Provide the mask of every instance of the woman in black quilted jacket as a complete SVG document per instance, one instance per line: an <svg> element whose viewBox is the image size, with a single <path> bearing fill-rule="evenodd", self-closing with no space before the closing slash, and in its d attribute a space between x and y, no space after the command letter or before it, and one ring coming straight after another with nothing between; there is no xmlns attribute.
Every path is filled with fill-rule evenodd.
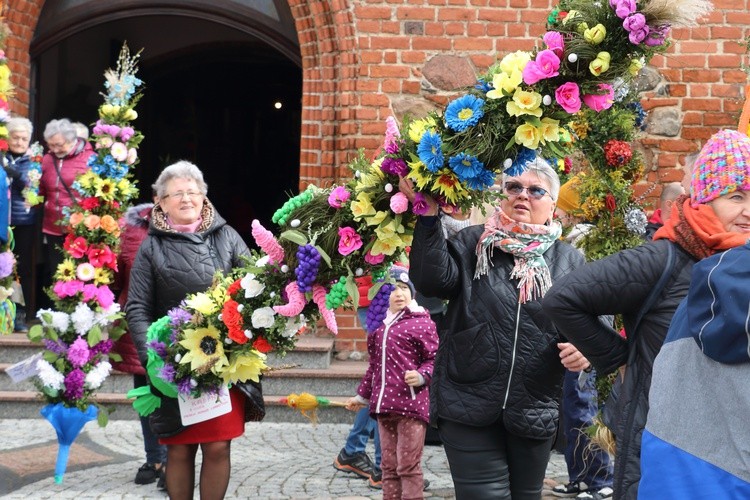
<svg viewBox="0 0 750 500"><path fill-rule="evenodd" d="M241 256L250 254L248 248L237 232L228 225L206 197L207 187L201 171L192 163L181 161L164 168L153 187L159 201L152 210L148 236L141 245L132 268L126 309L128 325L142 364L146 366L146 332L151 323L165 315L188 295L208 289L217 270L227 272L232 268L241 265ZM230 441L243 434L245 398L236 387L229 391L233 410L227 414L186 427L182 426L176 399L162 397L162 405L150 417L151 427L162 443L167 445L167 468L166 483L170 499L188 499L193 497L196 454L199 446L203 454L200 476L200 493L202 500L224 498L230 475ZM152 393L159 394L153 386Z"/></svg>
<svg viewBox="0 0 750 500"><path fill-rule="evenodd" d="M541 308L540 300L552 282L584 263L583 256L570 245L560 240L561 226L552 219L560 184L557 174L542 158L534 157L519 166L517 174L504 176L502 186L506 197L484 226L470 226L447 241L443 235L437 205L430 200L430 210L417 221L410 258L410 276L420 293L450 300L443 324L431 388L431 423L437 426L449 461L457 499L493 499L540 500L547 463L557 429L559 396L565 367L575 372L588 368L589 363L575 348L564 340ZM414 193L409 182L402 179L401 190L411 197Z"/></svg>

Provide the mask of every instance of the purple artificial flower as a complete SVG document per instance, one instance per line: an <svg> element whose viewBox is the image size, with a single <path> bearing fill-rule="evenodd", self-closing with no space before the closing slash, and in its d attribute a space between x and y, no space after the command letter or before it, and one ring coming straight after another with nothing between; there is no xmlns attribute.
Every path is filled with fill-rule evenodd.
<svg viewBox="0 0 750 500"><path fill-rule="evenodd" d="M80 400L83 396L83 389L85 378L85 373L79 367L66 374L64 381L65 388L64 395L67 400Z"/></svg>
<svg viewBox="0 0 750 500"><path fill-rule="evenodd" d="M146 347L155 351L158 356L162 358L165 358L167 354L167 347L165 343L157 340L153 340L146 343Z"/></svg>
<svg viewBox="0 0 750 500"><path fill-rule="evenodd" d="M412 210L414 214L419 215L424 215L428 212L430 207L424 194L420 193L416 193L413 202L413 206Z"/></svg>
<svg viewBox="0 0 750 500"><path fill-rule="evenodd" d="M68 351L68 346L62 341L58 339L54 341L50 339L44 338L45 349L55 354L59 355L63 355Z"/></svg>
<svg viewBox="0 0 750 500"><path fill-rule="evenodd" d="M126 126L121 129L120 133L120 137L123 142L127 142L130 138L132 138L135 133L134 129L132 127Z"/></svg>
<svg viewBox="0 0 750 500"><path fill-rule="evenodd" d="M111 351L114 346L114 341L110 338L103 340L91 348L91 358L98 354L107 355Z"/></svg>
<svg viewBox="0 0 750 500"><path fill-rule="evenodd" d="M14 255L11 251L8 251L0 253L0 279L10 276L13 271L13 267L15 263L15 259Z"/></svg>
<svg viewBox="0 0 750 500"><path fill-rule="evenodd" d="M404 160L400 158L385 157L381 165L381 169L384 173L389 174L401 176L405 176L408 172L409 168Z"/></svg>
<svg viewBox="0 0 750 500"><path fill-rule="evenodd" d="M179 394L186 396L190 396L192 389L191 382L191 378L188 376L178 381L177 382L177 386Z"/></svg>
<svg viewBox="0 0 750 500"><path fill-rule="evenodd" d="M170 340L170 344L175 344L179 341L181 333L181 331L177 328L173 328L171 331L169 339Z"/></svg>
<svg viewBox="0 0 750 500"><path fill-rule="evenodd" d="M649 35L649 28L646 22L646 17L639 13L636 13L626 18L623 22L623 28L629 32L629 39L632 44L638 45Z"/></svg>
<svg viewBox="0 0 750 500"><path fill-rule="evenodd" d="M174 327L178 327L183 324L187 323L192 319L192 315L187 311L179 306L168 311L168 316L170 319L170 325Z"/></svg>
<svg viewBox="0 0 750 500"><path fill-rule="evenodd" d="M647 38L645 40L645 44L652 47L656 46L660 46L665 43L667 35L669 31L670 27L667 25L660 25L662 26L654 27L650 28Z"/></svg>
<svg viewBox="0 0 750 500"><path fill-rule="evenodd" d="M163 380L169 383L173 383L176 372L173 364L165 364L159 371L158 376ZM189 382L188 385L189 387Z"/></svg>
<svg viewBox="0 0 750 500"><path fill-rule="evenodd" d="M617 0L613 2L610 2L612 6L615 10L616 16L622 19L625 19L629 16L637 11L636 0Z"/></svg>
<svg viewBox="0 0 750 500"><path fill-rule="evenodd" d="M70 346L67 353L67 359L75 368L79 368L84 365L89 361L91 353L87 342L79 336Z"/></svg>

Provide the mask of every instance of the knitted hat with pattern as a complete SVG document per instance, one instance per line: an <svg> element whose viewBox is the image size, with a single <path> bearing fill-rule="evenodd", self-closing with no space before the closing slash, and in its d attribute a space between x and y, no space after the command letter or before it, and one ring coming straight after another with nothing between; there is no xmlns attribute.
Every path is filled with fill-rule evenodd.
<svg viewBox="0 0 750 500"><path fill-rule="evenodd" d="M408 268L398 265L394 265L390 268L389 273L391 278L398 282L404 283L408 285L411 291L412 297L413 298L415 297L416 293L415 287L409 277Z"/></svg>
<svg viewBox="0 0 750 500"><path fill-rule="evenodd" d="M750 190L750 138L737 131L725 129L718 132L712 136L703 147L694 164L691 182L691 202L693 207L706 203L726 194L739 190Z"/></svg>

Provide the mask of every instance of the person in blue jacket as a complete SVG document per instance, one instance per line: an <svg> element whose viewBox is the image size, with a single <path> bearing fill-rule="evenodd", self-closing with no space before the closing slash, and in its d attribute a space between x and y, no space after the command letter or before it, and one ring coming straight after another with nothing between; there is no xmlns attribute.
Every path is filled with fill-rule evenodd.
<svg viewBox="0 0 750 500"><path fill-rule="evenodd" d="M654 363L646 426L642 439L639 499L679 498L684 500L701 499L750 499L750 426L747 421L750 410L750 250L750 243L704 259L694 265L689 293L675 313L665 342Z"/></svg>

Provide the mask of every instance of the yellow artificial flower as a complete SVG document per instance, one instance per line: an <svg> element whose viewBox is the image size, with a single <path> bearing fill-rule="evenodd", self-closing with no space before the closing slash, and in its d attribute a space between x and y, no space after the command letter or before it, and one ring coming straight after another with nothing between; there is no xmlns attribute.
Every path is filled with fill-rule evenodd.
<svg viewBox="0 0 750 500"><path fill-rule="evenodd" d="M93 185L95 191L95 195L103 200L107 201L111 201L115 199L116 191L116 183L112 179L106 178L101 178L99 177L94 180Z"/></svg>
<svg viewBox="0 0 750 500"><path fill-rule="evenodd" d="M542 124L540 130L541 140L543 144L547 142L558 142L560 139L560 135L559 120L555 120L548 117L546 117L541 120Z"/></svg>
<svg viewBox="0 0 750 500"><path fill-rule="evenodd" d="M360 220L365 217L374 215L376 211L375 210L369 197L365 192L361 191L357 196L356 201L352 202L350 206L351 211L355 220Z"/></svg>
<svg viewBox="0 0 750 500"><path fill-rule="evenodd" d="M523 81L522 73L520 70L514 69L511 73L501 72L493 76L493 89L487 92L487 98L492 99L501 98L514 92Z"/></svg>
<svg viewBox="0 0 750 500"><path fill-rule="evenodd" d="M384 211L377 211L373 216L369 216L365 217L365 221L367 225L372 226L380 225L389 217L389 213Z"/></svg>
<svg viewBox="0 0 750 500"><path fill-rule="evenodd" d="M94 284L99 285L107 285L112 283L112 279L113 275L112 271L109 269L104 267L100 267L95 269L94 278Z"/></svg>
<svg viewBox="0 0 750 500"><path fill-rule="evenodd" d="M2 63L4 64L0 64L0 80L9 80L11 72L7 64Z"/></svg>
<svg viewBox="0 0 750 500"><path fill-rule="evenodd" d="M381 254L389 256L394 254L400 247L402 243L402 239L398 235L394 235L393 237L386 240L380 238L376 239L370 251L372 255L381 255Z"/></svg>
<svg viewBox="0 0 750 500"><path fill-rule="evenodd" d="M606 36L606 28L600 23L593 27L585 30L583 36L586 41L591 44L596 45L600 44Z"/></svg>
<svg viewBox="0 0 750 500"><path fill-rule="evenodd" d="M121 195L126 198L131 198L137 195L138 191L136 187L128 179L124 178L119 180L117 184L117 188Z"/></svg>
<svg viewBox="0 0 750 500"><path fill-rule="evenodd" d="M401 245L402 249L412 245L413 239L413 232L409 232L400 236L402 242Z"/></svg>
<svg viewBox="0 0 750 500"><path fill-rule="evenodd" d="M266 355L254 349L249 352L238 355L233 354L227 366L221 369L219 374L226 384L231 384L251 380L255 382L259 382L259 376L263 370L268 367L265 363Z"/></svg>
<svg viewBox="0 0 750 500"><path fill-rule="evenodd" d="M605 72L609 69L610 65L611 55L607 52L599 52L596 58L589 65L589 70L594 76L598 76Z"/></svg>
<svg viewBox="0 0 750 500"><path fill-rule="evenodd" d="M180 359L180 364L191 363L191 371L195 372L206 373L209 369L215 373L220 373L221 369L228 364L220 337L220 331L210 324L207 327L184 330L184 339L178 343L189 351Z"/></svg>
<svg viewBox="0 0 750 500"><path fill-rule="evenodd" d="M537 117L541 116L543 112L540 106L542 102L542 95L536 92L526 91L519 88L515 92L512 100L506 103L506 110L510 116L519 116L527 114Z"/></svg>
<svg viewBox="0 0 750 500"><path fill-rule="evenodd" d="M99 177L90 170L85 173L79 176L77 180L80 186L86 189L93 189L94 180Z"/></svg>
<svg viewBox="0 0 750 500"><path fill-rule="evenodd" d="M7 137L8 135L8 131L6 126L2 125L1 127L0 125L0 137Z"/></svg>
<svg viewBox="0 0 750 500"><path fill-rule="evenodd" d="M55 278L61 281L70 281L76 278L76 266L75 262L71 259L65 259L58 265L56 271Z"/></svg>
<svg viewBox="0 0 750 500"><path fill-rule="evenodd" d="M427 130L433 129L437 126L434 117L430 116L425 118L411 122L408 129L408 133L411 140L416 143L420 142L422 137Z"/></svg>
<svg viewBox="0 0 750 500"><path fill-rule="evenodd" d="M629 66L628 70L631 75L633 76L637 76L637 75L644 66L644 62L642 58L638 58L636 59L632 59Z"/></svg>
<svg viewBox="0 0 750 500"><path fill-rule="evenodd" d="M581 140L587 139L586 138L590 129L589 123L585 121L575 121L570 124L570 127L575 135Z"/></svg>
<svg viewBox="0 0 750 500"><path fill-rule="evenodd" d="M589 27L587 23L586 22L582 22L577 26L576 31L579 33L577 34L583 35L585 32Z"/></svg>
<svg viewBox="0 0 750 500"><path fill-rule="evenodd" d="M384 174L381 169L383 158L379 158L371 164L367 171L361 172L357 185L357 191L378 186L384 178Z"/></svg>
<svg viewBox="0 0 750 500"><path fill-rule="evenodd" d="M510 75L517 71L522 72L527 63L531 60L531 56L529 52L519 50L513 53L507 55L500 61L500 67L503 72Z"/></svg>
<svg viewBox="0 0 750 500"><path fill-rule="evenodd" d="M442 169L433 183L432 191L437 192L443 195L448 203L452 204L456 204L459 199L465 197L467 193L455 173L447 169Z"/></svg>
<svg viewBox="0 0 750 500"><path fill-rule="evenodd" d="M407 162L410 168L409 177L413 180L414 184L418 191L423 191L431 180L432 174L421 161L417 160L412 162Z"/></svg>
<svg viewBox="0 0 750 500"><path fill-rule="evenodd" d="M533 125L528 123L526 123L517 127L514 138L516 144L521 144L527 148L532 150L537 148L541 139L541 135L539 129Z"/></svg>
<svg viewBox="0 0 750 500"><path fill-rule="evenodd" d="M214 300L206 293L200 292L186 300L186 305L204 315L210 315L218 311L218 306Z"/></svg>
<svg viewBox="0 0 750 500"><path fill-rule="evenodd" d="M575 10L569 10L567 16L563 18L563 19L562 23L564 27L568 22L573 20L579 13Z"/></svg>

